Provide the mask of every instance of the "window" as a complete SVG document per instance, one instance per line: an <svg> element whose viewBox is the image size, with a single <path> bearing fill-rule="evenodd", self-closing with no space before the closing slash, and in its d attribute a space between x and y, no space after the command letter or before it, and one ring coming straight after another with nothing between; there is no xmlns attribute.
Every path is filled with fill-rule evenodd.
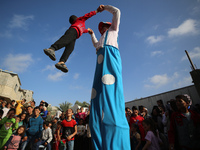
<svg viewBox="0 0 200 150"><path fill-rule="evenodd" d="M18 89L18 85L16 84L14 89L15 91L15 93Z"/></svg>

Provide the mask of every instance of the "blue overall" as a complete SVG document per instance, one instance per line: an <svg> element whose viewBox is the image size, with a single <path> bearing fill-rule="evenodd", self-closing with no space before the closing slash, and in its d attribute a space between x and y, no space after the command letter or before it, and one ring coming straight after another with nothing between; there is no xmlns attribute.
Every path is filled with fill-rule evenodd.
<svg viewBox="0 0 200 150"><path fill-rule="evenodd" d="M117 48L106 44L107 37L108 31L107 31L104 43L104 47L98 50L97 55L97 61L94 80L93 85L91 97L91 103L90 118L89 122L92 138L93 145L95 150L130 150L130 143L129 126L127 120L125 116L125 105L123 91L122 74L122 70L121 59L119 51Z"/></svg>

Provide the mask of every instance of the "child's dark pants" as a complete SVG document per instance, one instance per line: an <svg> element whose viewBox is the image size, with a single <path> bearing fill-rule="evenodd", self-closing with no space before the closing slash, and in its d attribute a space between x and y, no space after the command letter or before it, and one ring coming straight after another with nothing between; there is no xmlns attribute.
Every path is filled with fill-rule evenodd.
<svg viewBox="0 0 200 150"><path fill-rule="evenodd" d="M53 44L52 44L50 48L56 51L64 47L65 47L65 49L61 57L59 62L66 62L69 56L72 52L74 49L75 44L77 36L77 32L75 28L69 28L62 37Z"/></svg>

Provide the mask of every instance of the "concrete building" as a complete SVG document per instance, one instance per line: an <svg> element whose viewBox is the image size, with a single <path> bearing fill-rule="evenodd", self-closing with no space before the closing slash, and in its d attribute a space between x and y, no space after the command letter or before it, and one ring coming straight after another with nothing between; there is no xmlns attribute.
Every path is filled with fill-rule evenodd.
<svg viewBox="0 0 200 150"><path fill-rule="evenodd" d="M21 89L21 83L18 74L15 73L10 71L0 69L0 98L3 98L8 101L13 100L21 100L25 98L27 101L28 102L32 100L33 100L33 91L29 90Z"/></svg>
<svg viewBox="0 0 200 150"><path fill-rule="evenodd" d="M125 106L130 108L131 110L132 106L137 106L137 107L141 105L145 106L148 110L148 113L151 113L152 109L154 105L157 105L157 100L160 100L160 98L163 102L165 106L170 99L175 99L175 96L184 94L188 94L190 96L193 105L198 104L200 104L200 98L198 94L197 90L194 85L190 85L192 86L188 86L178 89L177 89L170 91L166 92L151 96L143 98L130 101L125 103Z"/></svg>

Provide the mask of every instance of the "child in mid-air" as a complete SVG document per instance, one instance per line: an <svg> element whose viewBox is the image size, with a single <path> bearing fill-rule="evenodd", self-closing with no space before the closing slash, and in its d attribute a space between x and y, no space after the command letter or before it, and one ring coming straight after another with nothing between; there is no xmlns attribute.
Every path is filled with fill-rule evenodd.
<svg viewBox="0 0 200 150"><path fill-rule="evenodd" d="M54 61L56 60L55 54L55 50L56 51L64 47L65 47L64 53L62 55L58 63L56 64L55 65L56 68L66 73L67 71L68 73L68 69L65 64L69 56L72 52L73 51L76 40L77 39L84 33L87 33L88 31L89 30L85 29L85 21L96 14L97 13L103 11L103 8L101 4L97 9L96 11L92 11L89 13L88 13L81 17L78 17L74 15L70 16L69 21L71 25L69 28L62 37L53 44L51 46L49 49L44 49L44 53L48 56Z"/></svg>

